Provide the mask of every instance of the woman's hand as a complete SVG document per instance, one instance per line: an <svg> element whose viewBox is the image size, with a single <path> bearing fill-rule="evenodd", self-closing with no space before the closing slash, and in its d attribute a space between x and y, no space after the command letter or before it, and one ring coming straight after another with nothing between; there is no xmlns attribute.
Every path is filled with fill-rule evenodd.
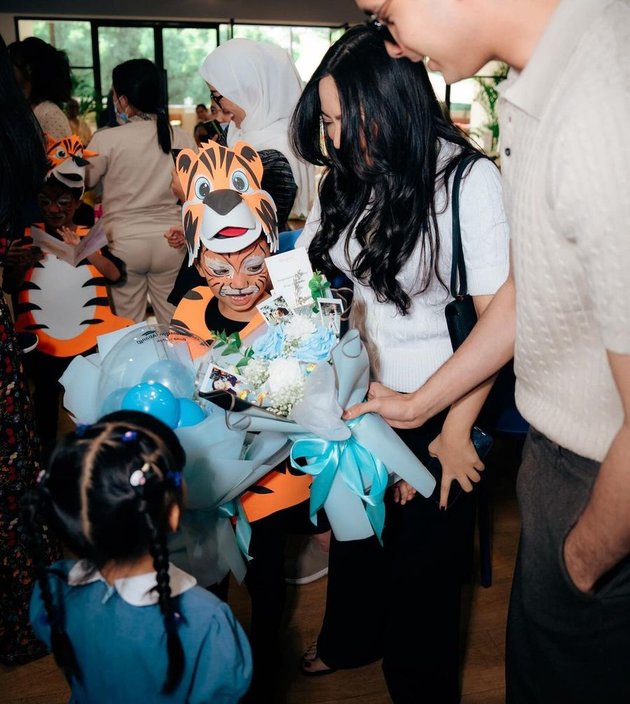
<svg viewBox="0 0 630 704"><path fill-rule="evenodd" d="M404 480L401 480L393 486L393 497L394 501L402 506L413 499L417 493L417 490L410 484Z"/></svg>
<svg viewBox="0 0 630 704"><path fill-rule="evenodd" d="M479 458L469 435L461 435L451 436L444 430L431 442L428 448L430 455L439 459L442 469L442 478L440 492L440 508L446 508L450 488L453 481L457 481L464 492L471 492L475 483L479 482L481 478L480 473L485 467L483 463Z"/></svg>
<svg viewBox="0 0 630 704"><path fill-rule="evenodd" d="M184 233L180 226L172 227L164 234L164 236L170 246L176 249L180 249L185 246L186 243Z"/></svg>

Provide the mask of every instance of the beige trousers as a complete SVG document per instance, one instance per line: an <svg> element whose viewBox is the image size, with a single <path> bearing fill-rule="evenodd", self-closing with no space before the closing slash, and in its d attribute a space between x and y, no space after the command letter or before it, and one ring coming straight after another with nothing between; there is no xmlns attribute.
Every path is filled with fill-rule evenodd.
<svg viewBox="0 0 630 704"><path fill-rule="evenodd" d="M130 318L137 322L145 321L147 315L147 304L149 296L154 313L159 324L169 324L175 309L166 300L171 291L181 264L181 251L171 248L163 236L168 226L151 231L137 232L129 236L114 236L110 246L111 252L126 264L127 280L123 285L111 287L113 300L117 315Z"/></svg>

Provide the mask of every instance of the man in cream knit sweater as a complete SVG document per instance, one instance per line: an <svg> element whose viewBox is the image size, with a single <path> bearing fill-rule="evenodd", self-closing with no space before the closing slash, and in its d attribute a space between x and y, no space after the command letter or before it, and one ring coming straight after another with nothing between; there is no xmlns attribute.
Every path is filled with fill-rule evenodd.
<svg viewBox="0 0 630 704"><path fill-rule="evenodd" d="M630 701L630 508L630 297L626 290L630 265L630 0L356 0L385 39L391 56L422 60L452 83L475 73L491 58L507 62L513 69L501 89L501 159L512 239L512 274L461 349L419 390L403 397L375 384L368 402L348 410L347 419L369 411L378 412L396 427L415 427L494 373L515 353L517 406L531 426L518 481L522 531L508 619L507 658L507 702L610 704Z"/></svg>

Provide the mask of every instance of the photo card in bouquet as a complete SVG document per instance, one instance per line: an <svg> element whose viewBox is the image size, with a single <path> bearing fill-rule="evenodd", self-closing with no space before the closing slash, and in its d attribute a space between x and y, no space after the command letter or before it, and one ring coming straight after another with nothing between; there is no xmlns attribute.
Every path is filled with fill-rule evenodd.
<svg viewBox="0 0 630 704"><path fill-rule="evenodd" d="M341 325L341 317L343 312L344 304L341 299L331 298L317 298L317 305L319 309L320 319L323 327L329 328L338 336L340 335Z"/></svg>
<svg viewBox="0 0 630 704"><path fill-rule="evenodd" d="M236 393L239 385L243 383L243 379L237 375L230 372L213 363L210 363L199 388L199 392L206 394L216 391L226 391Z"/></svg>
<svg viewBox="0 0 630 704"><path fill-rule="evenodd" d="M306 248L300 247L280 254L273 255L265 259L266 265L276 294L283 295L291 307L295 309L313 303L309 283L313 276L313 272Z"/></svg>
<svg viewBox="0 0 630 704"><path fill-rule="evenodd" d="M257 304L257 308L269 326L272 327L277 325L281 322L285 323L289 321L294 314L292 309L284 295L280 293L275 294L261 303Z"/></svg>

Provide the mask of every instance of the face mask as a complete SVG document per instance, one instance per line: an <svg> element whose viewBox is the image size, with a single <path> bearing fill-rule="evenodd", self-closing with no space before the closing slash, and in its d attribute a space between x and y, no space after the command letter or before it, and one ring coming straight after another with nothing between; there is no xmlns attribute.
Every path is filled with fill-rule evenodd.
<svg viewBox="0 0 630 704"><path fill-rule="evenodd" d="M129 117L126 113L119 110L120 104L117 98L116 100L115 98L114 103L115 118L118 125L123 125L129 122Z"/></svg>
<svg viewBox="0 0 630 704"><path fill-rule="evenodd" d="M129 122L129 117L125 112L121 112L115 111L115 115L116 121L118 125L123 125Z"/></svg>

